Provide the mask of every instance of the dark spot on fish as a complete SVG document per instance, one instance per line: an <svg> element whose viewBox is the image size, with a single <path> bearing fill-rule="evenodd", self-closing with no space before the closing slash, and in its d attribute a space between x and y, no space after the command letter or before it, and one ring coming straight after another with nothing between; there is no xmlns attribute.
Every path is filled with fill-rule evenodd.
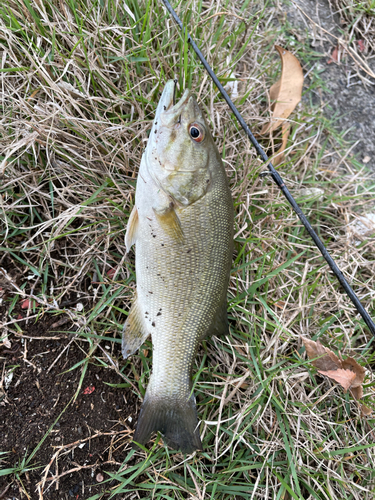
<svg viewBox="0 0 375 500"><path fill-rule="evenodd" d="M161 245L162 246L164 246L163 242Z"/></svg>
<svg viewBox="0 0 375 500"><path fill-rule="evenodd" d="M145 314L146 315L150 314L146 311Z"/></svg>
<svg viewBox="0 0 375 500"><path fill-rule="evenodd" d="M152 326L155 327L155 322L152 322Z"/></svg>
<svg viewBox="0 0 375 500"><path fill-rule="evenodd" d="M188 249L187 252L188 253L190 253L192 249Z"/></svg>
<svg viewBox="0 0 375 500"><path fill-rule="evenodd" d="M156 134L157 133L157 129L155 129L154 133Z"/></svg>
<svg viewBox="0 0 375 500"><path fill-rule="evenodd" d="M157 314L157 316L160 316L162 313L159 311Z"/></svg>
<svg viewBox="0 0 375 500"><path fill-rule="evenodd" d="M157 122L155 122L155 127L157 124Z"/></svg>
<svg viewBox="0 0 375 500"><path fill-rule="evenodd" d="M153 234L152 236L154 237L152 238L156 238L156 235Z"/></svg>
<svg viewBox="0 0 375 500"><path fill-rule="evenodd" d="M147 293L154 294L152 293L154 292L150 291Z"/></svg>
<svg viewBox="0 0 375 500"><path fill-rule="evenodd" d="M164 111L166 111L166 106L162 106L164 107Z"/></svg>
<svg viewBox="0 0 375 500"><path fill-rule="evenodd" d="M128 353L126 354L130 354L131 352L131 350L129 348L126 352Z"/></svg>

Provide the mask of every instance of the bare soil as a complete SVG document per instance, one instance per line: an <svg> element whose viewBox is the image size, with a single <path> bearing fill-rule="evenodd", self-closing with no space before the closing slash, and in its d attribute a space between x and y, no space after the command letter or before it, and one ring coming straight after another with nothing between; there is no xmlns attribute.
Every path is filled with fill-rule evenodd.
<svg viewBox="0 0 375 500"><path fill-rule="evenodd" d="M138 397L128 388L121 389L113 388L105 384L117 384L125 382L114 370L109 370L93 360L88 365L83 384L76 399L72 399L78 388L82 370L78 368L69 371L74 365L85 359L86 353L75 338L74 331L69 333L69 319L61 316L45 315L35 320L25 321L27 314L19 302L9 315L10 298L5 293L0 311L0 321L11 318L17 319L22 333L16 341L12 341L11 349L0 347L0 358L3 376L13 368L13 377L7 389L0 396L0 450L11 450L1 468L15 467L24 457L28 457L39 444L38 450L28 465L31 470L26 475L27 483L22 484L8 475L0 477L0 498L26 498L25 489L32 499L39 499L38 486L45 499L85 499L105 489L102 481L109 478L104 471L117 471L124 457L124 448L128 447L138 409ZM121 359L120 344L115 344L113 355ZM7 265L1 264L8 272L12 273L12 263L8 258Z"/></svg>
<svg viewBox="0 0 375 500"><path fill-rule="evenodd" d="M375 174L375 79L370 76L361 60L368 66L369 70L375 73L375 62L372 52L374 48L372 37L367 32L368 40L364 39L359 29L354 30L345 17L340 11L339 6L343 9L344 5L332 0L296 0L291 4L283 3L287 19L292 28L293 33L297 39L308 38L311 48L322 56L320 60L308 64L304 69L310 79L314 72L318 72L326 88L317 88L310 94L305 96L305 100L312 100L313 104L322 106L328 119L335 117L335 127L352 146L350 150L350 155L355 154L359 161L363 161ZM350 47L357 56L345 50L346 45Z"/></svg>

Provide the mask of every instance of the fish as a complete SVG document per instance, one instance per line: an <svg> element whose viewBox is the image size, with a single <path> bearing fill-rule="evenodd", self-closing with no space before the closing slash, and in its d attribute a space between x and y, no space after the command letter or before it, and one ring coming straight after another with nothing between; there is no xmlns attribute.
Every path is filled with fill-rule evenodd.
<svg viewBox="0 0 375 500"><path fill-rule="evenodd" d="M230 188L221 157L210 132L208 124L195 98L189 89L185 90L181 98L175 103L176 81L170 80L166 84L157 107L147 146L142 156L137 179L135 201L128 222L125 237L126 253L135 245L136 293L123 329L122 354L125 359L136 352L150 334L153 342L152 370L133 438L133 443L145 445L155 432L161 432L164 442L171 448L188 454L202 449L195 398L192 387L192 376L194 361L200 341L211 335L228 335L227 293L232 263L234 212Z"/></svg>

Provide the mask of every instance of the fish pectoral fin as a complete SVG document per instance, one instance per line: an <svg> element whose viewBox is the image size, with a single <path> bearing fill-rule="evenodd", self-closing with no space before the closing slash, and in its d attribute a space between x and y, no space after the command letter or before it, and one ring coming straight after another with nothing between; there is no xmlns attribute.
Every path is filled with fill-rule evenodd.
<svg viewBox="0 0 375 500"><path fill-rule="evenodd" d="M225 303L219 310L215 315L213 319L209 328L208 328L206 333L202 336L200 340L202 340L210 335L222 336L226 336L230 334L229 329L229 324L227 314L227 303Z"/></svg>
<svg viewBox="0 0 375 500"><path fill-rule="evenodd" d="M122 342L122 353L125 360L129 355L130 355L136 352L139 348L145 341L149 334L144 324L140 309L137 302L137 298L135 298L126 321L123 329Z"/></svg>
<svg viewBox="0 0 375 500"><path fill-rule="evenodd" d="M127 228L125 236L125 240L126 252L127 254L129 252L132 245L136 242L138 225L138 211L136 207L134 206L131 213L128 221Z"/></svg>
<svg viewBox="0 0 375 500"><path fill-rule="evenodd" d="M180 242L184 242L184 236L180 220L178 216L172 202L167 208L159 209L153 208L156 218L164 232L172 238Z"/></svg>

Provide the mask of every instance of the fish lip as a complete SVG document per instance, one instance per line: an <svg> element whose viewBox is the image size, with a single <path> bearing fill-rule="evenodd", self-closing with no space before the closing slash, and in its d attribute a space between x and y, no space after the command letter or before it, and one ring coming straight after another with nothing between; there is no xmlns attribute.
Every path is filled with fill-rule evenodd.
<svg viewBox="0 0 375 500"><path fill-rule="evenodd" d="M175 96L175 92L177 81L175 80L169 80L166 84L156 110L154 123L157 123L160 118L162 114L167 114L171 117L181 113L181 109L186 103L190 97L190 90L186 89L184 93L178 102L174 103Z"/></svg>

